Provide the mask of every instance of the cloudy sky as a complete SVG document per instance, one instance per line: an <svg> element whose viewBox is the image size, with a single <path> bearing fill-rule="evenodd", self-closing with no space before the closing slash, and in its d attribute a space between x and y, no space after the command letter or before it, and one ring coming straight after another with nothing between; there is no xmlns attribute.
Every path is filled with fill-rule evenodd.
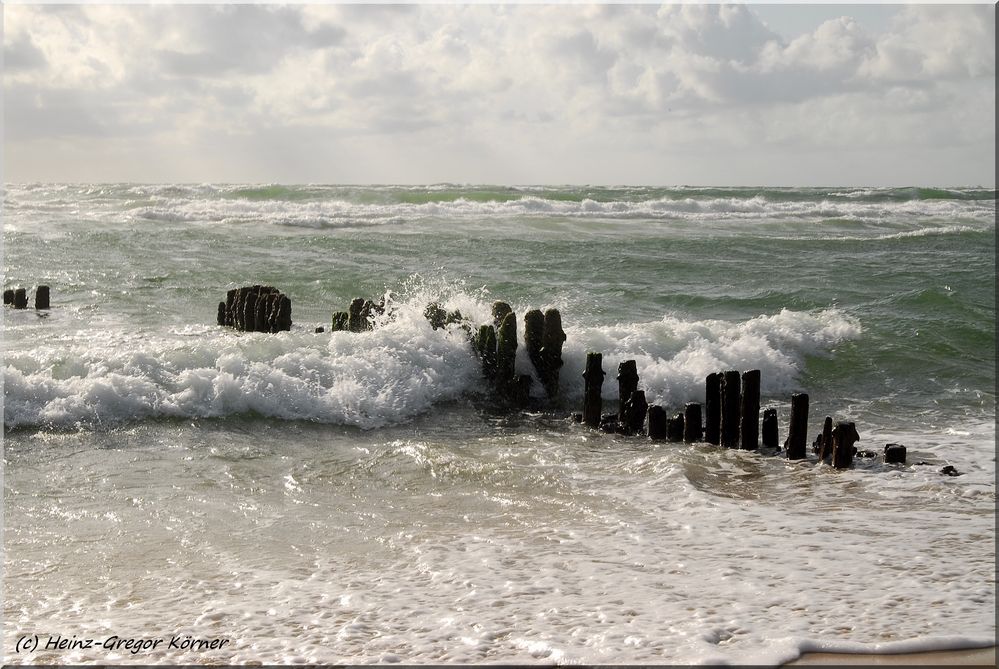
<svg viewBox="0 0 999 669"><path fill-rule="evenodd" d="M995 10L993 5L856 6L852 5L403 5L5 5L4 10L4 180L9 181L82 181L564 184L989 185L995 182Z"/></svg>

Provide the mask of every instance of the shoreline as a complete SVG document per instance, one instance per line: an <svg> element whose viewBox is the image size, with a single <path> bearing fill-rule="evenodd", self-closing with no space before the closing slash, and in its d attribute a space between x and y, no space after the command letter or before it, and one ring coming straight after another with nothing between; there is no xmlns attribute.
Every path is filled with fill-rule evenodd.
<svg viewBox="0 0 999 669"><path fill-rule="evenodd" d="M804 652L800 657L781 666L861 665L866 666L939 666L943 665L958 666L973 666L996 667L996 645L981 648L950 650L926 651L907 653L878 654L866 653Z"/></svg>

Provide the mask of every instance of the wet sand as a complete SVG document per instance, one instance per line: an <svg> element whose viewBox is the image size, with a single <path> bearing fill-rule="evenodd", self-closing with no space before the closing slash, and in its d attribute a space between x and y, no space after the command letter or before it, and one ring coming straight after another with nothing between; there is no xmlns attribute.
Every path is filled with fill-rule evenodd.
<svg viewBox="0 0 999 669"><path fill-rule="evenodd" d="M809 653L783 666L855 665L874 666L930 666L943 665L996 667L996 647L963 650L892 654Z"/></svg>

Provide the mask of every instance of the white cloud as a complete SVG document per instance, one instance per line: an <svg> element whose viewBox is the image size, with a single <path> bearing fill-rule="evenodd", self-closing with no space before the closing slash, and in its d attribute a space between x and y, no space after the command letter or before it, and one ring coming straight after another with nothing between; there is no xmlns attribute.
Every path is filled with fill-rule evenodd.
<svg viewBox="0 0 999 669"><path fill-rule="evenodd" d="M746 5L535 6L433 5L6 6L5 58L7 177L41 179L93 178L93 152L103 154L102 178L151 179L150 156L163 155L156 174L173 165L175 180L488 181L692 182L691 173L704 180L813 180L837 153L946 150L994 142L994 6L918 6L902 8L886 33L872 34L845 13L789 41L769 30ZM782 164L733 173L734 155L783 155ZM994 166L980 161L957 176L927 171L926 180L953 183L975 173L994 180ZM891 181L894 161L882 161L885 174L866 177Z"/></svg>

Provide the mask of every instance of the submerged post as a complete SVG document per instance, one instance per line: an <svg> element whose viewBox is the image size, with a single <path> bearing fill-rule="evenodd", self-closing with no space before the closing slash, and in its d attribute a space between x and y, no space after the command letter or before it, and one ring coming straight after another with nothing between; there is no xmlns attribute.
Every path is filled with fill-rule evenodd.
<svg viewBox="0 0 999 669"><path fill-rule="evenodd" d="M14 291L13 307L16 309L23 309L27 308L27 294L25 288L16 288Z"/></svg>
<svg viewBox="0 0 999 669"><path fill-rule="evenodd" d="M805 393L794 393L791 399L791 413L786 444L787 448L787 458L793 460L806 458L808 408L809 404L809 396Z"/></svg>
<svg viewBox="0 0 999 669"><path fill-rule="evenodd" d="M637 392L639 377L635 360L627 360L619 364L617 377L619 389L619 403L618 420L622 423L626 421L625 412L625 404L636 390Z"/></svg>
<svg viewBox="0 0 999 669"><path fill-rule="evenodd" d="M833 433L832 417L828 416L824 419L823 430L820 439L819 461L829 462L832 456L833 448L833 444L832 431Z"/></svg>
<svg viewBox="0 0 999 669"><path fill-rule="evenodd" d="M508 392L516 382L515 377L515 366L517 343L516 315L510 312L505 315L496 335L497 342L496 367L496 383L501 392Z"/></svg>
<svg viewBox="0 0 999 669"><path fill-rule="evenodd" d="M683 440L684 426L684 414L678 413L667 420L667 439L671 442L679 442Z"/></svg>
<svg viewBox="0 0 999 669"><path fill-rule="evenodd" d="M717 373L712 373L706 376L705 387L705 433L704 438L707 443L718 445L720 441L721 406L720 386L721 375Z"/></svg>
<svg viewBox="0 0 999 669"><path fill-rule="evenodd" d="M845 468L849 468L852 464L855 449L853 444L860 439L859 435L853 422L839 422L832 432L833 444L832 463L834 467L840 469Z"/></svg>
<svg viewBox="0 0 999 669"><path fill-rule="evenodd" d="M756 450L759 445L759 423L761 370L750 370L742 373L742 378L740 430L740 447L745 450Z"/></svg>
<svg viewBox="0 0 999 669"><path fill-rule="evenodd" d="M586 366L583 375L585 382L584 393L583 422L587 425L594 428L599 427L601 418L601 388L605 374L602 368L602 353L590 352L587 355Z"/></svg>
<svg viewBox="0 0 999 669"><path fill-rule="evenodd" d="M653 405L648 408L648 435L651 440L665 440L668 435L668 416L666 410L662 407L658 405Z"/></svg>
<svg viewBox="0 0 999 669"><path fill-rule="evenodd" d="M739 372L730 370L723 373L721 384L721 407L722 411L721 424L721 445L727 448L737 448L739 444L739 422L741 406L741 381Z"/></svg>
<svg viewBox="0 0 999 669"><path fill-rule="evenodd" d="M645 420L648 409L648 405L644 391L640 390L635 390L624 405L623 425L627 433L634 434L641 434L644 430Z"/></svg>
<svg viewBox="0 0 999 669"><path fill-rule="evenodd" d="M563 345L566 340L566 334L563 329L559 310L553 308L545 311L543 324L541 358L543 369L539 371L542 383L549 398L554 398L558 395L560 370L563 364L561 355Z"/></svg>
<svg viewBox="0 0 999 669"><path fill-rule="evenodd" d="M3 301L4 305L12 305L14 301L14 289L5 289L3 292Z"/></svg>
<svg viewBox="0 0 999 669"><path fill-rule="evenodd" d="M763 411L762 428L762 445L767 448L779 448L777 412L775 408L769 408Z"/></svg>
<svg viewBox="0 0 999 669"><path fill-rule="evenodd" d="M35 310L46 310L50 308L50 290L48 285L40 285L36 287L35 296Z"/></svg>
<svg viewBox="0 0 999 669"><path fill-rule="evenodd" d="M683 441L688 442L697 442L701 440L702 436L702 419L701 406L699 403L692 402L685 404L683 430Z"/></svg>

